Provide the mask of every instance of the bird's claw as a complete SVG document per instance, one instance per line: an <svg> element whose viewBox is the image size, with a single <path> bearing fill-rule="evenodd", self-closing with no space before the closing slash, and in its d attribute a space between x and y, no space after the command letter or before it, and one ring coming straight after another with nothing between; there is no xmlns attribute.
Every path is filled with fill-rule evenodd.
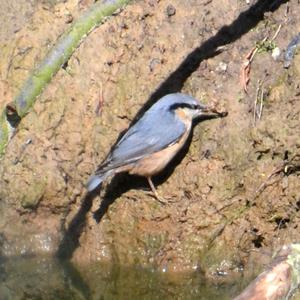
<svg viewBox="0 0 300 300"><path fill-rule="evenodd" d="M149 191L149 195L152 197L158 202L162 205L166 205L168 201L164 198L160 196L157 192Z"/></svg>
<svg viewBox="0 0 300 300"><path fill-rule="evenodd" d="M163 198L161 196L155 195L156 200L157 200L160 204L165 205L167 204L167 201Z"/></svg>

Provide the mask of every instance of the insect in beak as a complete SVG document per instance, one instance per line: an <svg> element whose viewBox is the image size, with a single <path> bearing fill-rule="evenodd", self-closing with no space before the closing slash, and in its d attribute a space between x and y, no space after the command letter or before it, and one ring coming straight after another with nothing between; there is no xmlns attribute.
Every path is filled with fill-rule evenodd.
<svg viewBox="0 0 300 300"><path fill-rule="evenodd" d="M205 107L201 109L201 114L209 115L219 117L225 117L229 114L228 113L227 111L218 111L215 107L211 106L205 106Z"/></svg>

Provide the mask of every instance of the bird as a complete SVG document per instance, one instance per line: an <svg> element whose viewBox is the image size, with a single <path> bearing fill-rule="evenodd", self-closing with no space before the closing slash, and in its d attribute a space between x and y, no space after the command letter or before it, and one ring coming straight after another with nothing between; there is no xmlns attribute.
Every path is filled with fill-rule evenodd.
<svg viewBox="0 0 300 300"><path fill-rule="evenodd" d="M99 186L108 178L118 173L126 172L133 175L141 176L146 178L155 197L159 202L164 202L158 193L152 181L152 177L161 172L176 155L185 144L190 134L192 128L193 120L208 113L221 114L214 109L204 105L191 96L181 93L173 93L164 96L151 106L137 122L132 126L128 130L116 144L104 160L98 167L93 175L89 179L87 183L87 191L91 192Z"/></svg>

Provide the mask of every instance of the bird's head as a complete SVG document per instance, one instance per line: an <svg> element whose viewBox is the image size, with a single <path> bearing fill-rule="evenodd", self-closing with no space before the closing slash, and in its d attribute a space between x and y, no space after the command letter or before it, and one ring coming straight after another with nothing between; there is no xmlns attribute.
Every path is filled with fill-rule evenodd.
<svg viewBox="0 0 300 300"><path fill-rule="evenodd" d="M164 97L156 104L158 109L166 109L170 112L175 113L180 116L190 121L199 117L205 116L212 117L222 117L226 114L218 112L215 108L208 106L204 105L191 96L179 93L169 94Z"/></svg>

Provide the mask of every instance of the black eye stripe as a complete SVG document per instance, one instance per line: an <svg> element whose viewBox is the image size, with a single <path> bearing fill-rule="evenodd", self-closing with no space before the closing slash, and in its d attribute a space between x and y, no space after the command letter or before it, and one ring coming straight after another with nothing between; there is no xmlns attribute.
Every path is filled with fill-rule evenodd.
<svg viewBox="0 0 300 300"><path fill-rule="evenodd" d="M178 108L185 108L196 109L200 109L201 107L201 106L197 104L181 103L177 103L172 105L171 105L169 109L172 110L176 110Z"/></svg>

